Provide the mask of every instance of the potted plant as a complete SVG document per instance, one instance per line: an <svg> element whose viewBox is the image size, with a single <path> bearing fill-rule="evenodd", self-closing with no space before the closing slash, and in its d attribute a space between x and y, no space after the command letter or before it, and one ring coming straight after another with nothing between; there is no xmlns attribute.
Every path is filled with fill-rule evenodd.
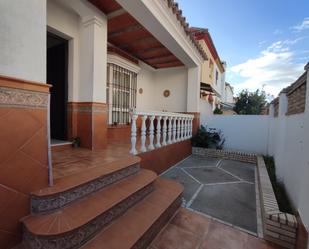
<svg viewBox="0 0 309 249"><path fill-rule="evenodd" d="M80 137L74 137L72 143L72 147L76 148L80 147L81 143L81 141Z"/></svg>

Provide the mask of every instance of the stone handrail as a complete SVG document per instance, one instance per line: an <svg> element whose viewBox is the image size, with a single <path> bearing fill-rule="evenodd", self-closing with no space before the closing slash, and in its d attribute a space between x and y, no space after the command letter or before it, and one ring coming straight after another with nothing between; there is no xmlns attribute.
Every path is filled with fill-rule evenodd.
<svg viewBox="0 0 309 249"><path fill-rule="evenodd" d="M130 114L131 116L131 148L130 153L135 155L141 152L145 152L171 144L189 139L192 137L192 132L194 115L179 113L166 112L154 111L142 111L132 110ZM141 118L141 126L140 133L141 137L140 142L140 147L139 152L136 147L137 137L137 126L136 122L139 117ZM157 120L156 127L153 120ZM147 128L147 120L149 120L149 124ZM146 147L146 140L148 141L148 145Z"/></svg>

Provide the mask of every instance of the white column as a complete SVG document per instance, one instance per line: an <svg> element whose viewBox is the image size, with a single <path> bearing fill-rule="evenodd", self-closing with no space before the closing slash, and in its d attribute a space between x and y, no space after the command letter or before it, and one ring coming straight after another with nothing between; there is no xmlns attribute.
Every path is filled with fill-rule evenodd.
<svg viewBox="0 0 309 249"><path fill-rule="evenodd" d="M199 112L200 89L200 67L198 66L199 67L189 68L188 71L188 77L187 96L187 112Z"/></svg>
<svg viewBox="0 0 309 249"><path fill-rule="evenodd" d="M107 75L106 71L107 67L107 19L103 17L98 18L97 16L84 16L82 19L81 31L80 40L80 57L82 61L80 64L79 72L80 74L79 91L79 95L78 100L88 102L86 101L95 102L106 103L106 83Z"/></svg>
<svg viewBox="0 0 309 249"><path fill-rule="evenodd" d="M149 150L153 150L154 148L154 123L155 116L150 116L149 121L150 119L149 135L149 144L148 148Z"/></svg>
<svg viewBox="0 0 309 249"><path fill-rule="evenodd" d="M143 115L142 118L141 134L141 146L140 148L141 152L146 152L147 150L145 145L146 141L146 125L147 115Z"/></svg>
<svg viewBox="0 0 309 249"><path fill-rule="evenodd" d="M168 122L169 120L168 127L168 139L167 144L171 144L172 142L172 117L168 117Z"/></svg>
<svg viewBox="0 0 309 249"><path fill-rule="evenodd" d="M166 146L167 145L166 141L167 135L167 121L168 117L166 116L164 116L163 119L163 125L162 134L163 132L162 137L163 142L162 140L162 146Z"/></svg>
<svg viewBox="0 0 309 249"><path fill-rule="evenodd" d="M178 142L177 141L177 123L176 125L177 121L177 119L178 118L174 117L171 119L173 120L172 129L172 143Z"/></svg>
<svg viewBox="0 0 309 249"><path fill-rule="evenodd" d="M161 146L161 140L160 142L161 136L161 124L160 122L162 117L161 116L157 116L156 118L157 120L156 135L156 141L157 139L155 147L158 148L162 147Z"/></svg>
<svg viewBox="0 0 309 249"><path fill-rule="evenodd" d="M136 122L138 115L134 114L132 115L131 124L131 148L130 153L134 155L138 154L137 153L136 146L136 139L137 131Z"/></svg>

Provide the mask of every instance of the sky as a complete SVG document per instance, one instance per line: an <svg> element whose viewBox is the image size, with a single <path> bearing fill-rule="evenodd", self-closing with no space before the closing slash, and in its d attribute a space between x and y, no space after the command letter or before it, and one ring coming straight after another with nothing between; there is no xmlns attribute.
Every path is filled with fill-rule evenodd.
<svg viewBox="0 0 309 249"><path fill-rule="evenodd" d="M304 66L309 60L309 0L178 0L179 5L190 26L195 26L204 28L208 28L220 57L222 61L226 61L228 67L226 77L226 81L233 85L235 93L239 93L243 89L247 89L251 91L258 89L265 90L267 93L276 97L281 90L295 81L304 71Z"/></svg>

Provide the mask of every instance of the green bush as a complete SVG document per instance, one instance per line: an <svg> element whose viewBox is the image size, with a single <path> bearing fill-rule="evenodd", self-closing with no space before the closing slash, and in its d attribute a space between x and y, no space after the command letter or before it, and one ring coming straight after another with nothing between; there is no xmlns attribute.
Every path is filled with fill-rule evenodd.
<svg viewBox="0 0 309 249"><path fill-rule="evenodd" d="M223 111L217 107L216 107L214 111L213 110L213 114L219 114L219 115L223 114Z"/></svg>
<svg viewBox="0 0 309 249"><path fill-rule="evenodd" d="M264 156L264 159L267 170L271 181L274 192L279 206L280 211L292 214L294 214L294 213L293 209L289 200L284 186L282 182L278 181L276 177L276 172L275 163L273 157L269 156Z"/></svg>
<svg viewBox="0 0 309 249"><path fill-rule="evenodd" d="M224 144L225 140L223 137L221 132L216 130L217 129L208 129L207 131L207 128L203 126L201 126L198 130L196 135L192 137L191 142L192 142L192 146L205 148L209 148L222 149Z"/></svg>

